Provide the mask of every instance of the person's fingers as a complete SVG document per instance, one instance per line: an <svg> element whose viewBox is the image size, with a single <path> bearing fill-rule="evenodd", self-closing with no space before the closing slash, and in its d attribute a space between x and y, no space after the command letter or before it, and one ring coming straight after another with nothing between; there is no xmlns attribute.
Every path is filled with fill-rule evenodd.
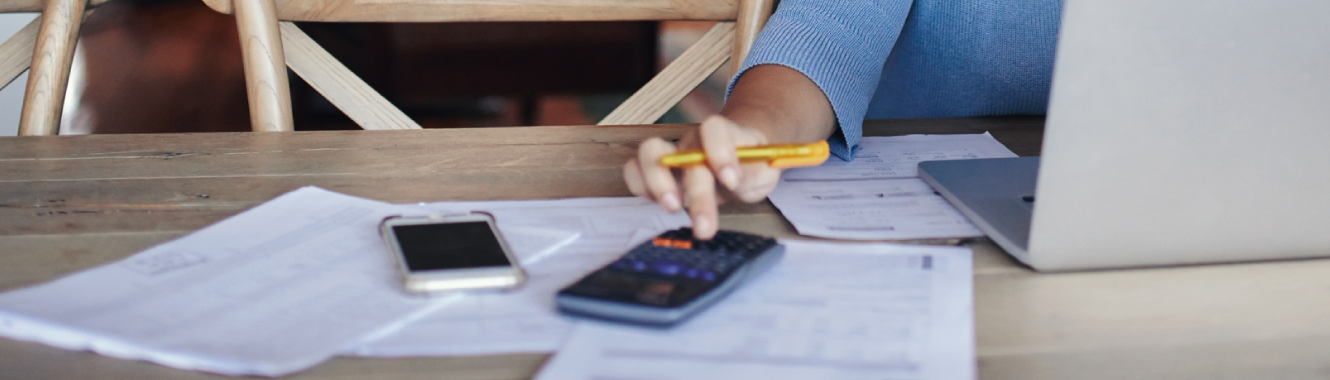
<svg viewBox="0 0 1330 380"><path fill-rule="evenodd" d="M715 180L709 168L702 166L696 166L683 169L683 182L685 190L685 201L688 206L688 210L693 222L693 229L694 237L701 240L708 240L715 235L718 229L718 202L715 186Z"/></svg>
<svg viewBox="0 0 1330 380"><path fill-rule="evenodd" d="M697 130L692 130L683 135L675 144L677 148L681 150L688 149L694 149L701 148L701 144L698 140Z"/></svg>
<svg viewBox="0 0 1330 380"><path fill-rule="evenodd" d="M740 185L742 174L739 167L739 163L736 153L735 136L739 131L739 127L728 119L717 115L710 116L700 125L699 130L700 139L707 158L708 165L725 188L732 190L737 189Z"/></svg>
<svg viewBox="0 0 1330 380"><path fill-rule="evenodd" d="M631 193L635 196L644 198L654 202L655 200L647 190L645 182L637 158L632 158L624 165L623 172L625 181Z"/></svg>
<svg viewBox="0 0 1330 380"><path fill-rule="evenodd" d="M731 191L732 195L745 203L753 203L758 202L766 198L775 188L781 176L781 170L771 168L765 163L749 163L740 165L744 175L744 181L738 188Z"/></svg>
<svg viewBox="0 0 1330 380"><path fill-rule="evenodd" d="M653 137L644 141L639 147L638 166L648 195L668 211L675 212L682 210L682 205L676 180L671 170L658 164L659 157L676 151L674 146L657 137Z"/></svg>

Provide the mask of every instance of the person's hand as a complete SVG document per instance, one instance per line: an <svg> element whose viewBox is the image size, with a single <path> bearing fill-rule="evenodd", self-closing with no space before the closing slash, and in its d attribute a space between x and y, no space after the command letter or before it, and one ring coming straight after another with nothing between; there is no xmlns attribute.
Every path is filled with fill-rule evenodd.
<svg viewBox="0 0 1330 380"><path fill-rule="evenodd" d="M677 212L686 208L692 218L694 237L707 241L718 231L718 205L731 198L751 203L761 201L774 189L780 177L781 169L770 168L765 162L739 163L736 154L736 147L768 144L770 139L760 130L741 126L722 116L711 116L702 123L697 131L684 136L677 147L659 138L648 139L640 145L638 157L629 161L624 167L624 176L630 190L634 195L654 201L670 212ZM706 164L674 170L660 165L659 158L677 150L703 148L707 158ZM721 184L718 192L717 181Z"/></svg>
<svg viewBox="0 0 1330 380"><path fill-rule="evenodd" d="M727 199L736 199L746 202L758 202L765 198L777 185L782 170L770 168L766 162L738 163L735 147L782 143L811 142L826 139L835 131L836 117L827 98L815 83L799 71L785 66L769 64L752 67L737 80L719 116L713 116L704 121L697 131L684 135L677 147L659 138L648 139L641 144L637 158L629 161L624 168L625 181L633 194L656 202L672 213L687 209L692 219L694 236L704 240L712 238L718 229L718 206ZM681 169L670 169L659 165L659 158L680 149L694 149L703 148L707 157L707 164Z"/></svg>

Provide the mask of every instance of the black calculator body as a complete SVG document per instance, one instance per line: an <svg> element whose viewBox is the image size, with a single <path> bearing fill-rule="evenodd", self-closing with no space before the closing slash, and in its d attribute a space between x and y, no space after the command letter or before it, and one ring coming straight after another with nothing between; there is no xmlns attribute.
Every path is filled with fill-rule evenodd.
<svg viewBox="0 0 1330 380"><path fill-rule="evenodd" d="M646 325L671 326L689 318L763 272L783 256L784 247L771 238L721 230L713 239L706 241L693 240L691 229L684 228L666 232L634 248L617 260L599 269L560 291L556 298L556 305L562 313Z"/></svg>

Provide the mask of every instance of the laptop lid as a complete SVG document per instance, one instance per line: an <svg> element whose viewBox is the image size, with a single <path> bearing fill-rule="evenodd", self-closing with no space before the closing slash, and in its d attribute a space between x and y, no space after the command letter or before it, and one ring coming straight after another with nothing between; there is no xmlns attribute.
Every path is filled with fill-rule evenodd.
<svg viewBox="0 0 1330 380"><path fill-rule="evenodd" d="M1148 0L1067 0L1064 8L1029 244L1029 264L1042 270L1138 266L1325 256L1330 255L1330 195L1330 37L1330 1Z"/></svg>

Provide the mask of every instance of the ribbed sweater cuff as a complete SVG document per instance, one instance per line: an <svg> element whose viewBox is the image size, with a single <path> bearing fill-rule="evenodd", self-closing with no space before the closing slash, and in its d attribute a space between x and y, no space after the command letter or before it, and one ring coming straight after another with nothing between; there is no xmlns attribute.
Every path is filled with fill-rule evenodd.
<svg viewBox="0 0 1330 380"><path fill-rule="evenodd" d="M802 73L813 81L829 99L837 118L838 130L830 139L832 153L843 160L851 161L858 149L858 142L862 134L862 122L871 98L880 78L882 67L899 34L909 7L909 2L901 2L904 9L884 12L895 19L875 19L871 24L847 22L820 10L801 7L785 12L777 11L759 36L743 65L730 82L727 98L740 76L750 68L765 64L775 64L789 67Z"/></svg>

